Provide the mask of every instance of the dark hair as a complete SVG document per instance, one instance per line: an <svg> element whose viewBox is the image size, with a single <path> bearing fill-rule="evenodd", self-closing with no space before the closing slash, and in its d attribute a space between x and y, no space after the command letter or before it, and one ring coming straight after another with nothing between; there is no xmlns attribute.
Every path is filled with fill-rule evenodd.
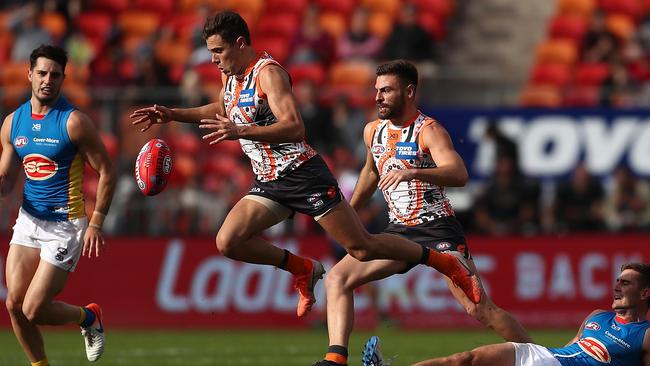
<svg viewBox="0 0 650 366"><path fill-rule="evenodd" d="M35 66L38 58L43 57L54 61L61 65L63 73L64 72L68 59L66 51L62 48L57 46L47 45L42 45L35 49L34 49L30 55L30 69L33 69Z"/></svg>
<svg viewBox="0 0 650 366"><path fill-rule="evenodd" d="M640 278L639 282L641 288L650 288L650 264L635 262L637 263L628 263L621 266L621 272L628 269L635 271L640 274ZM647 302L650 307L650 297Z"/></svg>
<svg viewBox="0 0 650 366"><path fill-rule="evenodd" d="M208 18L204 24L202 36L204 40L214 35L220 35L224 41L230 44L234 44L238 37L244 37L247 45L251 44L250 32L245 21L238 13L230 11L222 11Z"/></svg>
<svg viewBox="0 0 650 366"><path fill-rule="evenodd" d="M413 84L417 90L418 76L418 72L416 67L412 63L405 60L400 59L379 65L376 70L376 76L387 75L396 75L400 81L403 87Z"/></svg>

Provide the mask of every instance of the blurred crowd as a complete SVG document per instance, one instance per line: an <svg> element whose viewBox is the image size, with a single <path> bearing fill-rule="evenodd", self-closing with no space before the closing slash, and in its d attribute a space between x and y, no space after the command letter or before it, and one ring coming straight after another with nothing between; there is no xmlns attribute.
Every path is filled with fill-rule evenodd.
<svg viewBox="0 0 650 366"><path fill-rule="evenodd" d="M30 91L26 76L29 52L43 42L65 46L70 58L64 89L65 95L95 120L120 176L112 208L105 225L109 234L186 235L214 235L232 205L247 192L254 177L237 141L226 141L210 148L201 139L201 132L192 124L168 124L140 133L127 116L137 107L155 103L170 106L197 106L214 100L221 85L219 70L212 65L200 35L204 17L226 7L240 12L250 25L254 47L268 51L288 68L306 127L307 141L326 158L347 198L351 195L361 165L366 161L362 133L365 123L376 118L374 103L374 67L383 60L403 57L417 63L424 79L435 73L437 57L446 37L446 25L456 10L451 0L71 0L46 0L38 1L3 1L0 7L0 111L4 116L28 98ZM456 211L468 231L496 235L552 233L609 230L650 230L650 187L622 167L607 181L592 178L581 166L568 181L549 186L520 174L517 143L506 138L494 124L484 136L496 145L493 178L470 189L472 203ZM643 22L637 36L624 43L602 26L602 12L592 11L589 32L585 31L581 58L585 63L607 64L609 78L603 79L602 95L618 95L601 102L619 105L617 64L625 70L627 83L631 67L625 56L633 43L645 61ZM143 197L133 181L133 163L142 144L154 137L166 139L174 153L174 172L167 190L155 197ZM380 193L360 215L371 231L380 231L386 222L386 208ZM295 219L271 229L276 234L319 232L319 228L308 218L298 214ZM10 232L20 203L19 189L10 199L3 201L0 213L0 232ZM96 177L89 171L84 181L88 210L92 210Z"/></svg>
<svg viewBox="0 0 650 366"><path fill-rule="evenodd" d="M531 67L529 84L522 92L520 103L525 106L554 107L564 106L573 107L630 107L642 105L647 106L650 102L650 2L636 0L558 0L556 14L548 21L548 37L538 45L535 64Z"/></svg>

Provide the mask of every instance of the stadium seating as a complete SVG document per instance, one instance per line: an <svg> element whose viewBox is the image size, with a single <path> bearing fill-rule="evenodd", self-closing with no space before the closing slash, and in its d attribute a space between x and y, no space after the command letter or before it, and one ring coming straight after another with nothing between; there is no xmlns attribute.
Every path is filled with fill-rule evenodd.
<svg viewBox="0 0 650 366"><path fill-rule="evenodd" d="M536 53L537 61L541 63L555 63L574 64L577 59L578 55L575 42L562 39L560 40L549 40L542 43L538 46Z"/></svg>
<svg viewBox="0 0 650 366"><path fill-rule="evenodd" d="M9 61L10 56L14 38L13 33L8 32L0 30L0 64L3 64Z"/></svg>
<svg viewBox="0 0 650 366"><path fill-rule="evenodd" d="M338 86L354 86L367 88L374 84L374 80L375 76L374 71L368 63L356 61L342 61L333 65L330 69L329 77L331 85Z"/></svg>
<svg viewBox="0 0 650 366"><path fill-rule="evenodd" d="M300 81L307 79L311 81L317 85L321 85L325 82L326 72L324 66L318 63L314 63L310 64L302 64L292 65L287 69L292 78L293 84L296 85L300 83Z"/></svg>
<svg viewBox="0 0 650 366"><path fill-rule="evenodd" d="M105 10L114 14L122 12L129 8L129 0L94 0L91 5L93 9L100 10Z"/></svg>
<svg viewBox="0 0 650 366"><path fill-rule="evenodd" d="M66 33L68 29L67 26L67 22L65 18L62 14L53 12L46 12L41 15L39 21L41 27L47 31L55 40L60 40Z"/></svg>
<svg viewBox="0 0 650 366"><path fill-rule="evenodd" d="M596 8L596 4L595 0L558 0L557 5L557 11L559 15L576 15L584 17L590 17L592 13Z"/></svg>
<svg viewBox="0 0 650 366"><path fill-rule="evenodd" d="M85 108L90 106L92 100L90 93L87 86L83 84L71 82L67 81L69 82L64 83L62 89L63 92L71 103L81 108Z"/></svg>
<svg viewBox="0 0 650 366"><path fill-rule="evenodd" d="M392 15L388 14L384 12L373 12L370 17L369 22L369 29L372 33L381 38L386 38L390 33L392 31L393 25Z"/></svg>
<svg viewBox="0 0 650 366"><path fill-rule="evenodd" d="M347 24L345 16L338 12L332 11L325 11L319 15L319 21L320 27L331 35L335 38L339 38L346 32L347 28Z"/></svg>
<svg viewBox="0 0 650 366"><path fill-rule="evenodd" d="M130 10L119 14L117 18L117 22L120 28L127 36L144 37L148 37L157 31L161 17L156 13L136 10Z"/></svg>
<svg viewBox="0 0 650 366"><path fill-rule="evenodd" d="M549 27L549 36L553 39L568 39L577 42L581 41L586 31L587 31L588 21L585 17L576 15L560 15L553 18Z"/></svg>
<svg viewBox="0 0 650 366"><path fill-rule="evenodd" d="M604 63L589 63L587 64L580 64L576 66L574 83L578 86L584 86L597 87L601 85L605 79L609 76L610 72L609 65Z"/></svg>
<svg viewBox="0 0 650 366"><path fill-rule="evenodd" d="M28 62L10 62L5 64L0 67L0 84L6 86L10 86L23 85L27 82L27 78L29 67L30 66Z"/></svg>
<svg viewBox="0 0 650 366"><path fill-rule="evenodd" d="M266 9L282 9L282 13L290 13L298 15L302 15L306 7L309 2L308 0L266 0Z"/></svg>
<svg viewBox="0 0 650 366"><path fill-rule="evenodd" d="M570 82L571 78L570 68L566 64L558 63L553 63L551 64L539 64L534 67L531 73L531 83L535 85L549 85L558 87L562 87L566 85Z"/></svg>
<svg viewBox="0 0 650 366"><path fill-rule="evenodd" d="M174 0L135 0L135 8L147 11L151 11L159 13L171 13L174 9Z"/></svg>
<svg viewBox="0 0 650 366"><path fill-rule="evenodd" d="M598 106L599 102L600 87L581 86L570 88L566 91L563 100L563 105L569 107L593 107Z"/></svg>
<svg viewBox="0 0 650 366"><path fill-rule="evenodd" d="M638 19L642 14L642 5L640 1L636 0L599 0L599 5L603 11L609 14L618 14L625 15L629 17Z"/></svg>
<svg viewBox="0 0 650 366"><path fill-rule="evenodd" d="M627 15L623 14L612 14L607 16L606 21L606 25L608 30L618 37L622 42L627 42L630 38L636 31L636 26L633 19Z"/></svg>
<svg viewBox="0 0 650 366"><path fill-rule="evenodd" d="M236 11L240 13L250 13L253 17L256 20L260 19L260 16L265 8L265 0L226 0L224 8L229 9ZM225 3L221 0L220 3Z"/></svg>
<svg viewBox="0 0 650 366"><path fill-rule="evenodd" d="M560 106L562 101L561 94L556 87L543 85L543 86L531 85L526 87L522 93L520 99L520 105L526 107L543 107L548 108Z"/></svg>
<svg viewBox="0 0 650 366"><path fill-rule="evenodd" d="M256 27L256 32L261 35L266 36L272 36L283 37L286 39L290 39L298 30L300 26L298 17L294 14L290 13L282 14L278 13L271 16L266 16L261 18Z"/></svg>
<svg viewBox="0 0 650 366"><path fill-rule="evenodd" d="M432 12L419 12L418 17L418 24L421 26L430 34L434 41L440 41L446 38L446 31L444 23L443 17L436 14Z"/></svg>
<svg viewBox="0 0 650 366"><path fill-rule="evenodd" d="M252 42L255 48L259 51L266 51L275 59L280 63L284 63L288 59L289 55L289 46L286 39L281 37L266 37L254 38Z"/></svg>
<svg viewBox="0 0 650 366"><path fill-rule="evenodd" d="M370 11L375 12L382 12L387 14L391 14L397 16L400 12L401 4L401 0L361 0L360 3L363 6L367 7Z"/></svg>
<svg viewBox="0 0 650 366"><path fill-rule="evenodd" d="M356 5L356 0L315 0L319 7L321 11L332 11L337 12L347 17L353 12Z"/></svg>
<svg viewBox="0 0 650 366"><path fill-rule="evenodd" d="M450 0L408 0L408 2L416 6L418 13L433 13L445 19L449 17L453 13L454 9L454 3Z"/></svg>

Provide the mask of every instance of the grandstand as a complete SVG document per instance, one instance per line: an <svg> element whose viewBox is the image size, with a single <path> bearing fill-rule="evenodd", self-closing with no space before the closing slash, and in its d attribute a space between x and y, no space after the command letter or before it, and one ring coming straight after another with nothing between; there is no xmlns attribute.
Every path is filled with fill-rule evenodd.
<svg viewBox="0 0 650 366"><path fill-rule="evenodd" d="M533 327L572 328L591 308L608 306L611 279L625 260L650 260L650 118L650 0L559 0L552 1L478 0L121 0L5 1L0 4L0 113L3 118L29 97L29 51L43 42L64 46L70 56L63 93L96 122L121 178L105 226L112 250L92 268L86 260L64 296L76 301L76 291L100 297L115 316L112 324L120 328L273 328L279 326L298 330L323 323L324 303L304 322L293 317L294 300L289 277L276 271L237 264L215 253L214 236L229 210L250 188L254 177L237 141L225 141L210 147L201 138L202 132L194 125L168 124L139 133L128 116L137 108L152 104L191 107L213 101L222 85L220 70L212 64L201 33L205 17L223 9L236 10L248 21L254 48L267 51L288 69L309 135L336 175L344 192L351 192L366 154L361 135L365 123L376 118L374 79L377 64L401 56L417 63L421 78L418 92L422 111L438 119L448 131L471 177L467 187L447 190L493 300ZM441 329L477 327L448 294L442 277L418 270L380 284L378 309L366 293L359 295L357 321L362 329L374 329L382 320L376 312L382 310L397 329ZM174 171L168 188L157 197L144 197L135 186L132 167L142 144L154 137L166 139L174 154ZM299 214L292 220L269 229L267 235L280 245L333 264L331 244L309 217ZM21 201L19 183L13 195L0 203L0 263L4 263L6 247ZM362 212L370 231L381 230L386 212L381 203ZM84 180L87 211L92 213L97 179L89 168ZM0 330L10 327L5 312L0 310ZM135 311L125 302L126 298L145 305ZM98 289L89 288L88 278L105 283ZM142 267L137 285L129 270ZM7 294L0 275L0 299ZM242 284L245 290L238 293L230 283ZM110 280L97 273L112 273Z"/></svg>

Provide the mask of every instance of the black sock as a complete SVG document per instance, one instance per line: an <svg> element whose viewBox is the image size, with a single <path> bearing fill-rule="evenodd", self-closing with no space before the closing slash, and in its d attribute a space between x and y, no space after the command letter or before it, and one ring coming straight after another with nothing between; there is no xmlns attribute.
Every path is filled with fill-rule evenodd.
<svg viewBox="0 0 650 366"><path fill-rule="evenodd" d="M284 270L286 266L288 261L289 255L289 251L285 249L284 250L284 255L280 265L277 267Z"/></svg>
<svg viewBox="0 0 650 366"><path fill-rule="evenodd" d="M421 264L426 264L430 253L430 249L427 247L423 246L422 248L423 250L422 255L419 262Z"/></svg>
<svg viewBox="0 0 650 366"><path fill-rule="evenodd" d="M328 353L336 353L341 355L347 358L348 356L348 352L347 348L342 346L336 345L332 345L328 347Z"/></svg>

